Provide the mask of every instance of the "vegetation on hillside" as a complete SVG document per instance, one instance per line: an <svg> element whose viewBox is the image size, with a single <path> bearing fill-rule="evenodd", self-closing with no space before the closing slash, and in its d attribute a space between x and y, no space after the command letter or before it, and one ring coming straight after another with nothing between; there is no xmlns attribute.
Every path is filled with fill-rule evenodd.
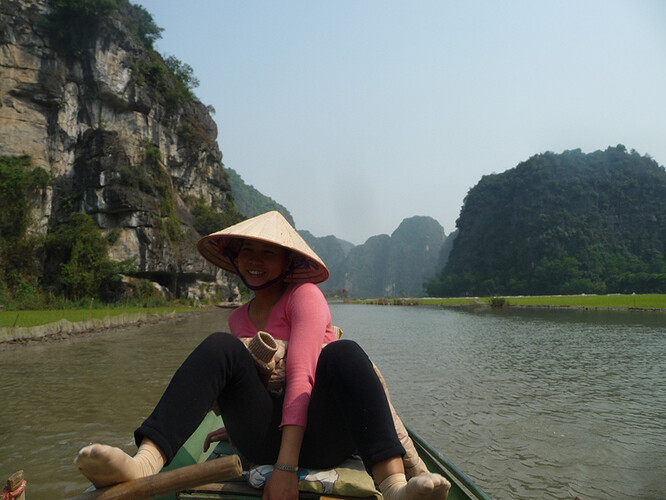
<svg viewBox="0 0 666 500"><path fill-rule="evenodd" d="M293 218L286 208L269 197L264 195L251 185L246 184L235 170L227 168L229 176L229 182L234 196L235 204L238 209L245 217L250 218L269 211L275 210L282 214L291 225L295 226Z"/></svg>
<svg viewBox="0 0 666 500"><path fill-rule="evenodd" d="M191 200L192 207L192 213L195 217L195 228L201 236L213 233L246 219L236 208L233 197L229 197L227 200L215 199L211 205L207 204L202 198Z"/></svg>
<svg viewBox="0 0 666 500"><path fill-rule="evenodd" d="M439 275L427 283L428 293L435 296L572 294L585 293L645 293L666 291L666 171L648 156L643 156L620 145L585 155L579 150L537 155L507 172L485 176L467 195L457 225L459 231L446 266Z"/></svg>
<svg viewBox="0 0 666 500"><path fill-rule="evenodd" d="M60 186L54 186L62 200L57 221L46 234L30 232L35 223L31 216L32 208L52 183L50 177L42 168L34 167L29 156L15 157L0 157L0 202L5 208L0 214L0 305L7 308L30 309L72 307L89 303L91 299L100 303L117 303L154 306L166 302L148 281L137 279L126 280L122 276L133 275L136 270L133 261L114 262L108 257L109 247L119 235L114 231L104 234L90 216L74 209L80 194ZM151 143L145 143L142 164L125 166L109 181L109 186L134 192L136 196L146 196L152 201L144 206L152 206L153 216L161 226L161 237L176 243L183 235L180 219L174 207L174 195L171 180L159 161L159 150ZM199 199L190 200L196 228L201 235L218 230L240 221L244 218L235 208L231 199L224 201L219 200L211 206Z"/></svg>
<svg viewBox="0 0 666 500"><path fill-rule="evenodd" d="M110 29L110 17L112 13L119 12L122 16L124 23L142 44L145 48L152 49L155 41L161 37L162 28L158 27L149 13L141 6L132 4L127 0L47 0L52 10L45 20L45 25L59 51L72 58L79 58L87 51L92 49L91 43L102 31Z"/></svg>
<svg viewBox="0 0 666 500"><path fill-rule="evenodd" d="M117 235L113 232L105 236L95 222L86 214L74 211L69 212L45 235L30 230L36 224L31 215L33 204L39 201L51 183L51 178L42 168L34 167L30 156L0 157L0 202L4 208L0 215L0 305L7 308L29 309L69 307L89 303L91 299L103 302L127 302L129 296L133 304L156 305L165 302L148 282L136 280L129 284L123 283L122 275L133 273L133 265L130 261L118 262L111 261L108 256L109 245ZM63 206L67 210L68 202L76 194L65 194Z"/></svg>
<svg viewBox="0 0 666 500"><path fill-rule="evenodd" d="M33 167L29 157L0 157L0 202L6 209L0 217L0 308L35 308L73 306L91 301L154 304L164 301L148 281L124 278L135 271L132 262L113 262L108 257L109 247L118 236L116 232L103 233L91 217L83 213L83 192L88 181L99 173L101 155L78 156L73 166L75 175L52 178L44 169ZM180 140L196 154L199 149L211 146L210 124L203 122L198 107L182 106L196 100L193 90L199 83L191 67L172 56L164 58L152 48L162 31L145 9L126 0L46 0L50 9L39 26L49 38L49 44L68 67L76 62L83 72L83 80L77 82L80 94L92 102L101 98L92 70L97 49L112 40L125 49L134 82L143 87L166 112L166 118L174 123ZM164 165L159 147L146 139L143 143L143 158L135 165L123 157L112 165L107 163L107 193L124 197L128 203L140 202L160 229L158 237L170 244L178 259L179 245L184 237L183 220L190 217L176 203L173 181ZM196 199L190 206L196 227L201 233L212 227L216 230L242 219L230 197L208 204ZM123 153L123 149L112 144L116 137L105 120L81 135L81 143L98 141L91 150ZM41 200L46 200L50 191L54 198L48 200L52 210L50 221L33 221L30 214ZM67 78L58 72L53 78Z"/></svg>
<svg viewBox="0 0 666 500"><path fill-rule="evenodd" d="M0 201L3 208L0 212L0 301L6 301L10 296L22 301L30 300L38 282L40 259L39 249L41 242L38 236L31 234L28 230L33 221L31 215L32 201L39 198L50 181L48 173L39 167L33 167L30 156L11 157L1 156L0 161Z"/></svg>
<svg viewBox="0 0 666 500"><path fill-rule="evenodd" d="M68 220L64 221L45 237L43 245L45 255L44 276L41 284L55 295L75 301L91 297L98 298L105 302L112 302L121 298L123 291L122 274L132 272L132 262L113 262L108 257L109 239L104 237L95 223L88 215L79 212L70 214Z"/></svg>
<svg viewBox="0 0 666 500"><path fill-rule="evenodd" d="M47 0L51 10L44 21L44 26L58 52L70 60L79 60L92 55L98 38L112 32L113 28L112 18L120 20L132 37L145 49L142 55L132 66L134 77L139 84L148 86L151 90L153 98L164 103L168 110L175 111L181 104L197 99L192 90L200 85L190 65L182 62L174 56L163 57L152 48L155 41L161 38L162 28L158 27L149 12L141 6L130 3L129 0Z"/></svg>
<svg viewBox="0 0 666 500"><path fill-rule="evenodd" d="M46 234L34 233L29 229L36 223L30 216L34 205L52 184L52 179L42 168L34 167L29 156L15 157L0 157L0 202L5 208L0 215L0 305L10 308L33 309L68 306L73 307L93 300L99 303L117 303L154 306L166 302L146 280L122 278L136 272L134 261L115 262L108 257L109 249L119 234L114 230L105 235L90 216L79 211L81 192L76 186L52 185L60 200L58 212ZM178 242L183 236L182 222L175 208L172 181L161 162L161 151L152 142L144 141L143 146L144 153L140 165L124 164L111 175L107 185L109 189L122 190L128 198L146 200L140 204L148 209L160 229L160 237L173 244L176 251ZM238 222L244 218L236 209L231 196L228 200L215 200L212 206L199 199L189 200L195 227L201 236Z"/></svg>
<svg viewBox="0 0 666 500"><path fill-rule="evenodd" d="M344 269L328 283L359 296L391 296L412 295L419 292L425 263L440 268L446 260L444 270L426 284L427 293L439 296L666 292L666 172L655 161L621 146L589 154L577 150L537 155L506 173L486 176L468 193L459 219L455 242L449 237L437 264L432 256L417 252L442 243L420 239L426 230L396 238L401 234L375 236L346 255L332 236L329 243ZM88 216L78 213L72 200L81 194L56 191L61 212L46 238L32 232L31 210L51 181L47 172L32 165L28 157L0 157L0 201L6 209L0 216L0 302L20 307L52 305L61 300L77 301L92 297L98 300L117 300L122 296L121 273L131 272L130 263L111 263L105 255L115 234L104 235ZM46 0L51 8L43 26L55 50L70 60L80 61L85 81L99 37L122 35L118 42L131 48L133 82L146 86L152 96L178 124L178 136L193 149L209 145L211 134L199 119L177 113L183 104L196 100L193 91L199 83L190 66L171 56L164 58L152 48L162 32L146 10L125 0ZM166 240L177 241L182 237L181 218L175 208L172 182L160 161L161 155L157 146L147 141L142 165L125 165L111 181L150 199ZM194 198L186 200L199 234L206 234L265 211L278 210L293 224L289 210L245 184L232 169L229 178L234 196L212 199ZM81 83L81 93L96 100L96 82Z"/></svg>

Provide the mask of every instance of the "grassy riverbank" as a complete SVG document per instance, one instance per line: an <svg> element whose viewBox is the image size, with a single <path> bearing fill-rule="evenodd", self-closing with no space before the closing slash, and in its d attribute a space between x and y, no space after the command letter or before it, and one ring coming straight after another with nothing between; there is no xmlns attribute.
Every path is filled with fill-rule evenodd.
<svg viewBox="0 0 666 500"><path fill-rule="evenodd" d="M437 298L392 298L347 300L351 302L386 305L434 305L455 307L470 306L518 307L559 308L602 309L643 310L657 310L666 311L666 294L642 294L638 295L585 295L557 296L526 296L492 297Z"/></svg>
<svg viewBox="0 0 666 500"><path fill-rule="evenodd" d="M137 307L119 308L85 309L39 310L0 311L0 328L18 328L33 327L64 320L74 323L110 317L129 315L159 315L169 313L176 313L188 311L197 309L189 306L162 306L146 308Z"/></svg>
<svg viewBox="0 0 666 500"><path fill-rule="evenodd" d="M180 315L203 309L187 306L173 305L147 308L134 307L116 308L45 310L0 311L0 345L2 345L68 338L82 333L95 332L141 324L153 323L173 319Z"/></svg>

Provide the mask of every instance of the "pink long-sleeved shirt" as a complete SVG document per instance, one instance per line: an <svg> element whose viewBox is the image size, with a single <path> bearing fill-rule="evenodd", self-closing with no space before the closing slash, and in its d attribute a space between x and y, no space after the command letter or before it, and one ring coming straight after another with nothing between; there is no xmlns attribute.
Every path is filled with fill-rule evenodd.
<svg viewBox="0 0 666 500"><path fill-rule="evenodd" d="M336 340L332 325L330 310L325 298L317 286L311 283L290 284L275 305L263 330L271 334L275 339L289 341L286 365L286 387L281 426L288 425L306 426L309 401L314 382L316 365L322 346ZM259 331L249 318L249 302L231 312L229 324L232 335L239 337L253 337Z"/></svg>

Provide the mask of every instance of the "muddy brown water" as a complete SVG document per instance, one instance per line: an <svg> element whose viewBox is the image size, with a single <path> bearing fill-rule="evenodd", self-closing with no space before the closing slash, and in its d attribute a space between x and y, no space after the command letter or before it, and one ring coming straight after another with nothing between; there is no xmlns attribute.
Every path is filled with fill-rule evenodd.
<svg viewBox="0 0 666 500"><path fill-rule="evenodd" d="M497 312L424 307L407 307L331 304L334 323L343 328L345 337L358 341L382 370L402 418L494 498L611 499L629 498L666 499L666 349L666 317L664 313L512 310ZM81 492L88 484L71 463L79 448L96 440L134 451L132 431L150 412L175 369L196 344L211 332L225 329L228 311L216 309L168 322L0 350L0 475L5 478L20 468L26 472L29 500L65 498Z"/></svg>

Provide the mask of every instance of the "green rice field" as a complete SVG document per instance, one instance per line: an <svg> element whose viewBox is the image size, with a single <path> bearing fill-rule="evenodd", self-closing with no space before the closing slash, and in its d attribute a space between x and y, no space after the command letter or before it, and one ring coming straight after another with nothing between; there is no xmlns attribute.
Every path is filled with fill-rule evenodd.
<svg viewBox="0 0 666 500"><path fill-rule="evenodd" d="M565 296L545 296L523 297L506 297L509 305L520 306L535 306L595 308L660 309L666 309L666 294L642 294L640 295L587 295Z"/></svg>
<svg viewBox="0 0 666 500"><path fill-rule="evenodd" d="M611 295L582 295L560 296L508 296L499 298L504 302L504 306L551 307L621 309L662 310L666 311L666 294L654 294L626 295L615 294ZM362 300L358 302L392 305L430 305L453 306L467 306L489 304L498 298L488 297L465 297L463 298L429 298L407 299L384 299Z"/></svg>
<svg viewBox="0 0 666 500"><path fill-rule="evenodd" d="M150 308L70 309L60 310L38 310L0 311L0 328L31 327L52 323L64 319L73 323L123 315L157 315L190 311L196 308L184 306L165 306ZM561 296L518 296L502 297L505 306L597 308L608 308L654 310L666 310L666 294L642 294L640 295L583 295ZM359 300L353 302L389 305L429 305L452 306L470 306L491 303L492 297L466 297L462 298L422 298L414 299L394 298Z"/></svg>
<svg viewBox="0 0 666 500"><path fill-rule="evenodd" d="M86 309L41 310L0 311L0 328L27 327L32 327L51 323L65 319L73 323L124 315L158 315L170 313L175 313L193 310L196 308L184 306L172 307L164 306L165 307L143 308L136 307L132 308Z"/></svg>

